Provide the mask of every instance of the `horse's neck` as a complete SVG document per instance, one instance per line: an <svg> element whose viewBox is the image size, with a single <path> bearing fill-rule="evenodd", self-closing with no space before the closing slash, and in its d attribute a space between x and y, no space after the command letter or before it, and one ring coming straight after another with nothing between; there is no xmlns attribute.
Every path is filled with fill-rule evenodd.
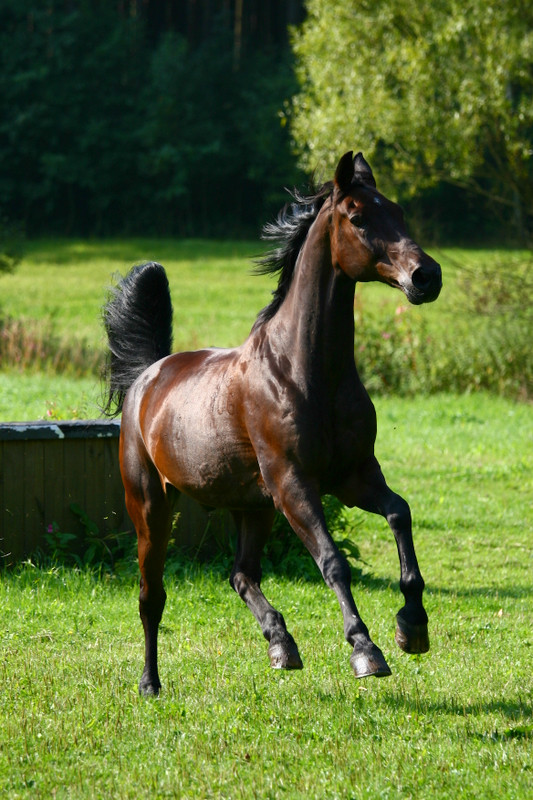
<svg viewBox="0 0 533 800"><path fill-rule="evenodd" d="M353 310L355 283L340 270L332 267L331 248L326 214L321 213L313 225L298 258L293 279L286 297L272 322L272 331L279 343L285 346L294 371L313 380L337 382L345 371L354 367L354 321Z"/></svg>

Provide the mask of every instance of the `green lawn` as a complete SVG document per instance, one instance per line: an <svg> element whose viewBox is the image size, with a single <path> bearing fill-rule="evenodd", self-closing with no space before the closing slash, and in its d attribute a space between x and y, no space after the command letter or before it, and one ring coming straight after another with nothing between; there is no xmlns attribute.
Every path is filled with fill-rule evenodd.
<svg viewBox="0 0 533 800"><path fill-rule="evenodd" d="M379 426L377 452L390 485L410 500L418 555L427 586L426 604L430 619L431 651L422 657L407 657L394 644L394 615L402 603L395 543L383 519L349 511L350 535L360 549L361 561L354 563L355 596L362 615L394 672L390 679L358 681L351 675L337 602L306 558L296 569L292 550L289 575L280 568L266 570L264 592L284 614L306 666L302 672L285 673L269 670L266 645L251 614L228 586L229 559L226 554L207 566L172 560L167 571L168 600L161 632L160 669L164 690L157 701L137 697L143 648L134 565L122 563L113 576L29 563L0 574L0 601L4 621L0 635L0 797L16 798L181 798L324 800L429 798L526 800L533 784L533 675L532 528L533 416L530 405L476 392L452 393L421 397L376 396ZM145 259L159 260L168 268L174 304L176 348L237 344L244 339L259 309L267 303L275 280L248 274L256 244L163 241L79 242L40 240L29 244L26 258L14 275L0 276L0 311L19 319L50 321L59 337L85 340L90 349L104 350L99 313L112 273ZM459 349L471 321L465 292L485 261L499 261L511 273L522 256L516 253L448 250L433 253L444 265L444 292L437 303L397 315L416 321L398 341L388 336L404 297L390 288L372 285L359 286L356 315L372 315L378 321L367 329L409 359L417 351L433 365L431 339L441 341L440 360L451 340ZM100 390L97 378L19 370L13 362L0 378L0 420L96 416ZM479 298L481 320L487 303L502 299L501 288ZM462 364L477 374L476 350L466 350ZM483 362L482 369L498 369L506 338L490 362ZM424 319L425 340L415 339L417 320Z"/></svg>
<svg viewBox="0 0 533 800"><path fill-rule="evenodd" d="M47 419L90 419L100 417L102 386L97 376L87 376L75 377L50 373L19 372L9 370L1 374L0 381L0 422L25 421Z"/></svg>
<svg viewBox="0 0 533 800"><path fill-rule="evenodd" d="M40 569L29 564L1 576L0 599L5 621L0 635L0 794L9 798L305 798L311 800L358 798L485 798L520 800L530 797L533 776L532 669L533 638L531 477L533 465L533 417L530 406L484 395L377 399L379 429L377 451L390 484L412 503L417 551L427 585L426 604L430 619L431 651L422 657L405 656L394 644L394 616L401 603L395 546L384 520L354 510L350 517L362 560L354 565L355 594L361 613L394 672L390 679L356 681L351 673L336 600L314 571L287 579L279 569L267 572L264 591L283 613L299 645L305 667L302 672L282 673L269 669L266 645L252 616L227 585L227 558L205 566L172 562L167 579L168 600L161 633L160 668L164 689L159 700L140 699L136 689L142 665L142 632L137 613L137 586L130 574L101 576L59 568Z"/></svg>
<svg viewBox="0 0 533 800"><path fill-rule="evenodd" d="M160 261L168 271L174 305L175 343L177 349L214 344L225 346L238 344L248 332L257 312L268 302L273 279L252 276L252 258L263 250L261 243L183 240L154 240L78 241L54 240L29 241L25 258L13 275L0 276L0 305L5 314L32 319L52 319L60 337L84 338L93 348L103 348L104 341L99 312L116 273L124 274L134 264L149 260Z"/></svg>

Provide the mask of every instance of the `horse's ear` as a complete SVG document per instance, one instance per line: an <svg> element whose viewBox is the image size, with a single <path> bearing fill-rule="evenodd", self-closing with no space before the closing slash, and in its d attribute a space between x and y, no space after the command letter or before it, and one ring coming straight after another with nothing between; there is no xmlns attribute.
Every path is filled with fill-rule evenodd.
<svg viewBox="0 0 533 800"><path fill-rule="evenodd" d="M376 183L370 166L360 151L353 159L353 163L354 181L365 184L370 186L376 188Z"/></svg>
<svg viewBox="0 0 533 800"><path fill-rule="evenodd" d="M336 169L334 181L337 187L345 194L349 193L354 176L354 168L353 151L349 151L343 155L338 164Z"/></svg>

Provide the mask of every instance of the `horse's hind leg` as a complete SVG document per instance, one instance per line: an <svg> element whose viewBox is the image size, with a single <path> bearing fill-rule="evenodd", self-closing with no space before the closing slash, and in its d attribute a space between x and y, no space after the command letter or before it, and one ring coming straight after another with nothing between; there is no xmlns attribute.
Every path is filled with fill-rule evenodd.
<svg viewBox="0 0 533 800"><path fill-rule="evenodd" d="M157 648L158 630L166 599L166 593L163 586L163 570L172 521L172 504L163 489L157 472L146 469L142 488L132 484L124 474L127 510L137 530L139 566L141 574L139 600L139 610L145 636L145 659L144 668L139 685L139 694L144 695L157 695L161 687L157 663L158 653Z"/></svg>
<svg viewBox="0 0 533 800"><path fill-rule="evenodd" d="M275 512L271 509L260 509L246 512L234 512L234 517L239 529L238 547L230 579L231 586L239 594L260 624L263 634L269 642L268 653L272 667L282 669L301 669L303 665L295 641L287 630L283 616L268 602L260 588L262 571L260 563L262 551L271 529Z"/></svg>
<svg viewBox="0 0 533 800"><path fill-rule="evenodd" d="M429 648L428 618L422 602L422 597L425 584L420 571L413 543L411 515L409 506L405 500L390 489L386 482L376 459L372 459L371 463L366 465L359 475L354 477L336 494L342 502L385 517L395 537L400 561L400 587L405 599L405 604L397 615L397 625L395 639L401 649L412 654L427 652Z"/></svg>

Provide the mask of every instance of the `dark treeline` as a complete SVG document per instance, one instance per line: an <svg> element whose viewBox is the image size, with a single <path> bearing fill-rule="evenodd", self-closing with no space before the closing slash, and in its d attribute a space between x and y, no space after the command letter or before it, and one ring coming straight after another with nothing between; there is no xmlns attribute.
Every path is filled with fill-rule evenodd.
<svg viewBox="0 0 533 800"><path fill-rule="evenodd" d="M0 212L5 219L22 222L30 235L46 233L94 235L122 234L233 235L257 233L258 225L286 200L283 187L301 180L280 111L296 89L287 28L303 19L303 2L276 0L117 0L1 0L0 11Z"/></svg>
<svg viewBox="0 0 533 800"><path fill-rule="evenodd" d="M288 28L304 21L305 0L21 0L0 0L0 235L14 223L30 234L105 235L257 236L259 228L288 198L283 188L305 183L289 134L290 100L298 90ZM446 183L400 197L418 234L446 241L486 240L502 230L501 217L483 198ZM340 147L365 148L354 125L353 141L339 146L332 126L331 146L336 158ZM310 142L297 142L303 150Z"/></svg>

